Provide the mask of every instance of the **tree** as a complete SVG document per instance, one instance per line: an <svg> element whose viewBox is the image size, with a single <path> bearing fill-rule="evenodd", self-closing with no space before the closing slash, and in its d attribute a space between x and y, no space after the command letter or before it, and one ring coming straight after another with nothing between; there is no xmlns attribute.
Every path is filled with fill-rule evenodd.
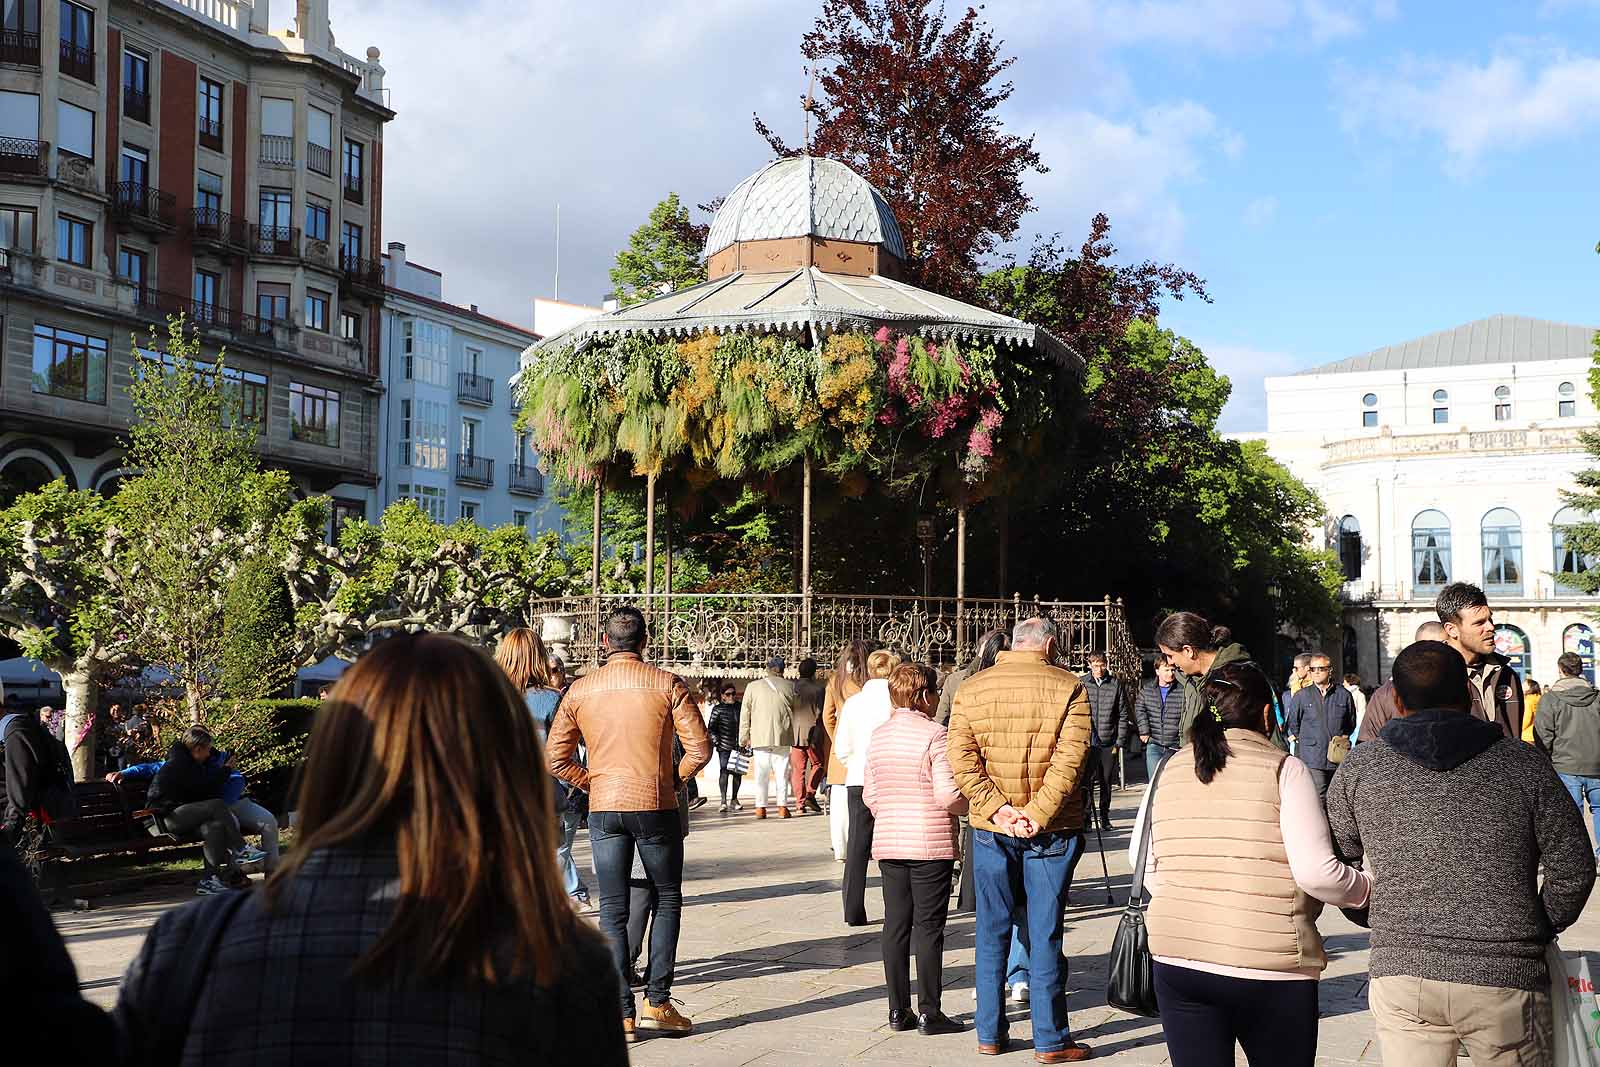
<svg viewBox="0 0 1600 1067"><path fill-rule="evenodd" d="M1575 480L1577 488L1560 493L1564 502L1586 516L1585 521L1563 528L1565 550L1574 556L1575 568L1568 570L1560 558L1556 562L1565 572L1557 575L1561 585L1592 596L1600 592L1600 467L1591 467L1577 473ZM1592 366L1589 374L1590 396L1600 404L1600 334L1596 335L1593 347ZM1592 459L1600 462L1600 431L1586 430L1579 435L1585 450Z"/></svg>
<svg viewBox="0 0 1600 1067"><path fill-rule="evenodd" d="M287 684L294 674L291 652L293 633L293 613L286 581L271 557L262 552L244 563L226 591L223 619L224 650L219 680L220 691L233 697L249 699L264 691L275 691Z"/></svg>
<svg viewBox="0 0 1600 1067"><path fill-rule="evenodd" d="M997 111L1014 91L1011 82L996 82L1012 63L973 8L952 24L930 0L823 0L822 12L800 48L815 72L824 98L807 106L817 117L817 129L805 151L841 161L871 181L887 197L901 228L914 281L933 290L960 297L970 296L979 281L979 263L1013 237L1032 202L1022 183L1027 172L1046 172L1031 138L1004 133ZM756 129L779 155L797 154L757 116Z"/></svg>
<svg viewBox="0 0 1600 1067"><path fill-rule="evenodd" d="M655 206L646 222L631 235L628 247L619 251L610 274L615 296L624 307L706 280L703 254L708 226L691 222L688 211L674 191Z"/></svg>

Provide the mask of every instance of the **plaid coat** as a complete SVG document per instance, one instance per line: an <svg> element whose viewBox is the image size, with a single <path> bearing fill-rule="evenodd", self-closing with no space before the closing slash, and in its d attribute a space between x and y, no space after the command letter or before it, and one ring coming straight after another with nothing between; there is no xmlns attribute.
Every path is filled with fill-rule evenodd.
<svg viewBox="0 0 1600 1067"><path fill-rule="evenodd" d="M547 990L525 983L496 987L417 987L386 979L357 981L348 977L349 966L376 941L389 922L397 889L397 864L392 850L324 849L309 857L270 915L259 892L241 906L224 933L196 1005L181 1063L187 1065L398 1065L627 1064L619 1011L620 981L603 940L586 928L568 944L562 978ZM216 894L167 912L157 921L125 975L115 1015L126 1043L129 1064L148 1062L163 1006L197 917L227 900Z"/></svg>

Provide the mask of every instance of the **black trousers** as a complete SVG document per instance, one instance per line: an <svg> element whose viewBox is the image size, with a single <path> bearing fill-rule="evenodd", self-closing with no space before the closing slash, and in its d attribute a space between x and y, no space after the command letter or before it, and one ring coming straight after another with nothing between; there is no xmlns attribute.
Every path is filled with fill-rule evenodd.
<svg viewBox="0 0 1600 1067"><path fill-rule="evenodd" d="M842 888L844 921L849 925L865 925L868 921L864 901L868 862L871 856L874 822L872 814L863 801L863 788L859 786L847 786L849 822L847 853Z"/></svg>
<svg viewBox="0 0 1600 1067"><path fill-rule="evenodd" d="M1268 981L1230 977L1154 962L1155 989L1168 1051L1173 1067L1233 1067L1235 1041L1242 1048L1251 1067L1313 1067L1318 1035L1318 982L1313 980Z"/></svg>
<svg viewBox="0 0 1600 1067"><path fill-rule="evenodd" d="M1113 785L1116 779L1117 754L1111 747L1091 747L1085 766L1085 796L1088 803L1097 803L1103 821L1109 820Z"/></svg>
<svg viewBox="0 0 1600 1067"><path fill-rule="evenodd" d="M737 799L742 781L743 774L728 771L728 761L732 750L719 749L718 753L720 761L719 782L722 802L729 803Z"/></svg>
<svg viewBox="0 0 1600 1067"><path fill-rule="evenodd" d="M629 879L628 953L631 964L636 971L644 945L647 926L658 908L659 898L653 885L646 879Z"/></svg>
<svg viewBox="0 0 1600 1067"><path fill-rule="evenodd" d="M910 1006L910 954L914 947L917 961L917 1012L934 1013L941 1011L942 957L953 875L953 860L879 860L885 910L881 944L890 1009L906 1011Z"/></svg>

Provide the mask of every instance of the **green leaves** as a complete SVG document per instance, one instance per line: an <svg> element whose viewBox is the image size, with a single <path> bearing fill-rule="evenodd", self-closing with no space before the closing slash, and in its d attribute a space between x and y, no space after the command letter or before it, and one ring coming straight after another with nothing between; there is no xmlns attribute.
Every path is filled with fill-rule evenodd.
<svg viewBox="0 0 1600 1067"><path fill-rule="evenodd" d="M705 227L694 225L676 193L671 193L652 210L647 222L631 235L628 247L618 252L615 265L610 272L616 298L626 306L703 281L706 276L701 257L705 241Z"/></svg>

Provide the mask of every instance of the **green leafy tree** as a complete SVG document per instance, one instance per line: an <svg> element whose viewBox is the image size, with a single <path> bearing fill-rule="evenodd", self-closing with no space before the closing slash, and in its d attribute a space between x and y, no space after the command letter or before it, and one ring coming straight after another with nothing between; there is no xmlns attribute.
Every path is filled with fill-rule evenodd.
<svg viewBox="0 0 1600 1067"><path fill-rule="evenodd" d="M676 193L671 193L651 211L648 221L631 235L628 247L619 251L610 274L615 296L624 307L706 280L703 255L707 226L695 224Z"/></svg>
<svg viewBox="0 0 1600 1067"><path fill-rule="evenodd" d="M1563 573L1551 575L1564 587L1590 595L1600 594L1600 465L1579 471L1575 478L1576 488L1561 492L1563 501L1586 517L1584 521L1565 527L1563 531L1566 551L1572 555L1572 566L1565 566L1565 561L1557 559L1557 565L1563 567ZM1596 335L1593 348L1592 365L1589 376L1591 398L1600 404L1600 335ZM1587 430L1580 433L1580 440L1589 456L1600 464L1600 431Z"/></svg>

